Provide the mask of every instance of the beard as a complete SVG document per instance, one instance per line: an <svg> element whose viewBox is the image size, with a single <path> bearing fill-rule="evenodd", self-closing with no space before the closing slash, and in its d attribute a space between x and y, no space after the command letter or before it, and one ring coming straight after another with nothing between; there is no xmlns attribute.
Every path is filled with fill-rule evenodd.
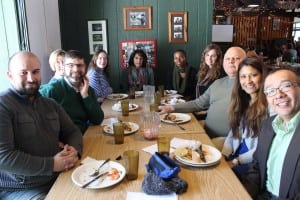
<svg viewBox="0 0 300 200"><path fill-rule="evenodd" d="M79 84L83 83L83 79L84 75L78 75L80 76L73 77L69 76L65 76L70 83L75 86L77 85L81 85Z"/></svg>
<svg viewBox="0 0 300 200"><path fill-rule="evenodd" d="M36 96L38 94L39 88L41 83L37 81L33 81L35 82L26 83L26 85L22 84L22 87L16 89L20 94L30 96L28 97Z"/></svg>

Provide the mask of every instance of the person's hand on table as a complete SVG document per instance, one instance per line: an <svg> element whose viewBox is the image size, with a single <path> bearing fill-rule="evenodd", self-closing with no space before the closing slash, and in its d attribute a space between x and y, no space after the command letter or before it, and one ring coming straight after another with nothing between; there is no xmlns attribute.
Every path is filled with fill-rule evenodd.
<svg viewBox="0 0 300 200"><path fill-rule="evenodd" d="M160 114L164 114L173 112L175 110L173 106L169 105L165 106L159 106L158 109L160 110Z"/></svg>
<svg viewBox="0 0 300 200"><path fill-rule="evenodd" d="M78 160L78 151L72 146L66 144L61 151L54 156L54 165L53 170L54 172L58 172L70 169L70 168L74 167Z"/></svg>

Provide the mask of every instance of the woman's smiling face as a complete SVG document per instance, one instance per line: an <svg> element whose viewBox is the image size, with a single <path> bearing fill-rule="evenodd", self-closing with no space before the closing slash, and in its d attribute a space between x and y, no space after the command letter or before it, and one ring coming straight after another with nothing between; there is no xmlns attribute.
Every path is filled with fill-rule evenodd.
<svg viewBox="0 0 300 200"><path fill-rule="evenodd" d="M249 65L246 65L241 68L239 72L239 79L241 86L242 89L248 94L252 97L255 95L256 96L259 90L261 84L262 78L262 74L255 68Z"/></svg>

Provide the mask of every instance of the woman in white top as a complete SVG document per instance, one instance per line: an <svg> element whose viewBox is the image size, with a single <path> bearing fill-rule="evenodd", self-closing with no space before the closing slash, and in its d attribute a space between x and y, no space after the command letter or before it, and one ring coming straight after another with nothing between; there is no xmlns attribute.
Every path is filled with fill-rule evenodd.
<svg viewBox="0 0 300 200"><path fill-rule="evenodd" d="M231 130L226 138L222 151L222 152L229 164L237 175L240 177L248 168L248 164L252 161L254 152L257 145L257 138L261 122L267 117L267 104L263 94L261 86L264 75L264 66L257 58L247 58L239 64L237 75L231 97L231 100L229 110L229 122Z"/></svg>

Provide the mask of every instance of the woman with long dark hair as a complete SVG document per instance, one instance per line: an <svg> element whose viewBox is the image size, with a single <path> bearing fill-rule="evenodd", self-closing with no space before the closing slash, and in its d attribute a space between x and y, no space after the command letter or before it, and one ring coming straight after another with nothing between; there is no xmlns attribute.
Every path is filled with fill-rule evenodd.
<svg viewBox="0 0 300 200"><path fill-rule="evenodd" d="M129 88L134 86L136 90L143 90L143 85L154 85L154 74L152 68L147 66L147 56L145 52L141 49L136 49L130 56L128 64L128 66L123 72L123 80L122 85L124 92L128 92Z"/></svg>
<svg viewBox="0 0 300 200"><path fill-rule="evenodd" d="M264 67L262 63L255 58L247 58L239 64L237 77L235 81L231 97L231 100L229 108L229 122L231 130L225 140L222 152L229 164L237 175L240 177L248 168L248 164L252 161L254 152L257 145L258 134L261 123L267 116L268 107L267 106L266 100L263 95L263 91L262 84L264 76Z"/></svg>

